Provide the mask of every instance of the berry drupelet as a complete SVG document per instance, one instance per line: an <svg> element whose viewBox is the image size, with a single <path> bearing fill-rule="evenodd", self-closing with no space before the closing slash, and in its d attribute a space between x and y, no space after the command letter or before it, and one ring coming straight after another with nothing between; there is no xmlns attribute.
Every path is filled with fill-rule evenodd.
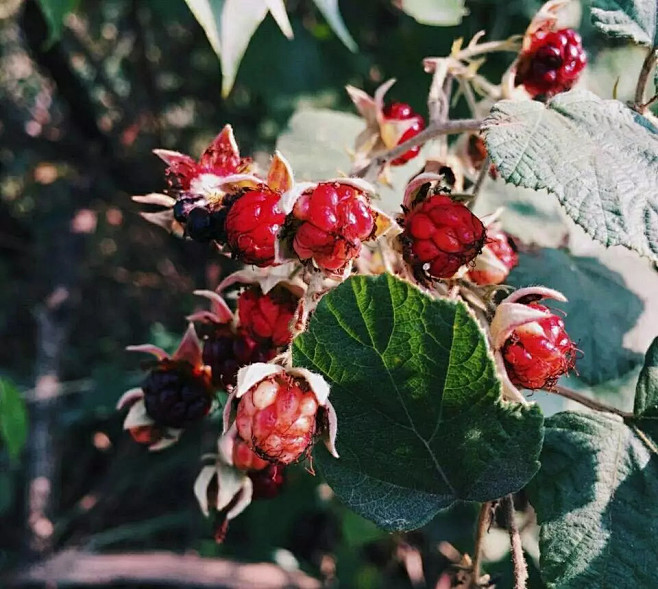
<svg viewBox="0 0 658 589"><path fill-rule="evenodd" d="M423 117L414 112L410 105L398 102L394 102L389 104L384 108L382 113L385 121L408 121L412 123L407 130L403 132L397 141L397 145L401 144L409 140L422 131L425 127L425 123ZM392 161L390 165L397 166L402 165L417 156L420 151L420 145L409 150Z"/></svg>

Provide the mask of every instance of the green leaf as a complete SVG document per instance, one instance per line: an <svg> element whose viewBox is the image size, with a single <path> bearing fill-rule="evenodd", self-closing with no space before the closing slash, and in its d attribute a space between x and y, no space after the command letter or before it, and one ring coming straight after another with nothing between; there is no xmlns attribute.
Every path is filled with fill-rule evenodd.
<svg viewBox="0 0 658 589"><path fill-rule="evenodd" d="M629 39L643 45L656 46L658 39L658 2L654 0L594 0L593 6L591 10L594 25L605 34L611 37Z"/></svg>
<svg viewBox="0 0 658 589"><path fill-rule="evenodd" d="M544 446L541 457L542 468L527 489L541 526L540 544L542 576L550 589L619 589L655 586L655 572L658 565L658 517L651 507L653 499L658 495L658 459L629 426L616 417L565 412L547 419Z"/></svg>
<svg viewBox="0 0 658 589"><path fill-rule="evenodd" d="M460 24L463 18L468 12L465 7L464 0L401 0L397 3L402 10L417 21L422 24L438 26L452 26Z"/></svg>
<svg viewBox="0 0 658 589"><path fill-rule="evenodd" d="M501 101L495 105L483 126L488 150L501 175L507 182L536 190L546 189L556 195L568 215L592 237L607 246L622 245L658 262L658 157L658 138L655 127L647 120L617 101L601 99L586 91L574 91L559 95L546 105L536 101Z"/></svg>
<svg viewBox="0 0 658 589"><path fill-rule="evenodd" d="M350 51L355 52L359 49L356 43L350 34L341 15L338 4L338 0L312 0L322 14L333 31Z"/></svg>
<svg viewBox="0 0 658 589"><path fill-rule="evenodd" d="M46 43L46 47L50 47L54 43L60 39L64 22L66 15L74 11L79 3L79 0L38 0L39 5L48 25L49 34Z"/></svg>
<svg viewBox="0 0 658 589"><path fill-rule="evenodd" d="M406 282L387 275L376 277L353 277L323 297L306 331L293 341L293 362L323 375L332 386L331 399L338 416L337 460L321 449L315 456L328 483L348 506L385 529L414 529L429 521L440 509L448 507L458 500L487 501L519 489L535 474L542 438L542 415L538 407L502 402L501 389L483 332L464 304L444 299L433 299Z"/></svg>
<svg viewBox="0 0 658 589"><path fill-rule="evenodd" d="M8 452L11 459L14 460L18 458L27 438L27 413L25 405L20 393L9 381L0 378L0 437L6 446Z"/></svg>
<svg viewBox="0 0 658 589"><path fill-rule="evenodd" d="M222 95L227 96L233 87L239 66L251 38L267 14L270 9L275 19L286 36L292 36L292 32L281 0L185 0L188 6L203 29L213 49L220 59L222 71Z"/></svg>
<svg viewBox="0 0 658 589"><path fill-rule="evenodd" d="M537 284L546 285L563 293L569 301L563 304L550 302L552 307L561 307L566 313L565 322L568 334L584 354L577 362L578 375L588 384L598 384L625 374L641 361L641 355L623 348L624 335L633 328L641 314L644 306L640 298L628 289L622 276L604 266L596 258L571 256L566 250L540 249L519 254L519 265L511 272L508 281L512 286L521 287Z"/></svg>
<svg viewBox="0 0 658 589"><path fill-rule="evenodd" d="M658 337L652 343L645 357L645 362L639 377L636 392L634 408L634 414L640 415L658 406Z"/></svg>

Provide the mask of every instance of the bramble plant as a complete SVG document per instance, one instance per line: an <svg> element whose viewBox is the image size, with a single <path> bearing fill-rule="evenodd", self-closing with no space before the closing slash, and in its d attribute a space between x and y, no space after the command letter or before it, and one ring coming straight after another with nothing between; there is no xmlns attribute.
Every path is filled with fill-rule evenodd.
<svg viewBox="0 0 658 589"><path fill-rule="evenodd" d="M427 122L406 103L385 100L394 80L382 84L372 96L354 87L346 88L362 120L362 132L355 139L351 173L299 181L282 150L275 153L266 171L241 153L228 124L198 160L174 151L155 150L166 165L166 193L140 196L134 200L163 209L144 217L181 236L202 242L246 265L211 291L196 292L210 301L210 309L194 312L179 348L172 356L149 344L130 348L155 356L141 388L126 392L118 407L128 409L124 425L137 442L161 451L212 412L223 411L223 428L212 463L202 469L194 489L203 513L214 517L217 541L223 541L228 524L255 500L280 493L288 464L304 462L312 475L317 469L343 503L386 530L414 530L457 501L481 503L474 555L465 555L445 586L488 587L492 581L482 568L482 542L496 510L500 510L510 537L516 588L526 587L528 574L511 496L525 489L540 524L541 576L548 587L653 587L658 558L654 550L643 551L644 539L657 533L655 518L645 521L643 511L658 491L658 339L645 356L632 413L602 404L560 384L560 378L574 372L591 385L622 375L640 361L622 348L609 347L592 310L584 319L561 313L568 296L594 308L609 289L623 299L624 284L562 248L541 250L517 236L500 209L481 212L482 198L493 184L508 183L535 191L536 200L557 199L566 214L594 240L606 246L619 245L658 262L658 128L646 93L657 63L655 3L645 1L595 2L594 23L607 36L628 38L648 48L632 105L574 88L588 63L579 34L560 21L565 0L550 0L535 16L524 34L504 40L455 40L450 56L425 58L424 69L431 75ZM531 395L537 389L577 401L595 412L566 411L545 419ZM488 80L479 70L491 52L510 52L515 58L500 80ZM378 199L383 187L391 184L392 168L408 170L409 178L394 207ZM473 118L450 119L454 99L464 97ZM223 298L231 291L238 296L234 311Z"/></svg>

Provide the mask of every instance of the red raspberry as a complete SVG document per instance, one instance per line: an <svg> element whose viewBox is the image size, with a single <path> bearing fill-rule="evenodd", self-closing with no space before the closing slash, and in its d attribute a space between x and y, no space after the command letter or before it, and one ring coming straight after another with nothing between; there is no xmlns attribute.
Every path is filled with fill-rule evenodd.
<svg viewBox="0 0 658 589"><path fill-rule="evenodd" d="M518 265L518 257L513 240L504 231L489 227L487 231L487 239L482 254L476 258L474 266L468 270L468 278L477 284L483 285L500 284L507 278L511 269Z"/></svg>
<svg viewBox="0 0 658 589"><path fill-rule="evenodd" d="M212 401L212 390L205 375L195 370L186 362L172 362L164 361L149 374L143 386L145 408L149 416L159 425L181 429L204 417L209 412Z"/></svg>
<svg viewBox="0 0 658 589"><path fill-rule="evenodd" d="M472 261L481 252L485 239L485 229L481 221L464 205L453 201L446 195L432 195L412 209L406 216L404 223L405 227L403 238L405 244L404 253L405 259L414 267L424 269L429 276L436 278L449 278L463 265Z"/></svg>
<svg viewBox="0 0 658 589"><path fill-rule="evenodd" d="M320 183L313 191L302 194L295 204L292 216L303 223L296 228L293 245L294 250L301 260L313 260L319 268L333 272L342 269L351 260L358 256L361 250L361 241L366 240L372 235L375 225L375 216L366 199L356 188L340 183Z"/></svg>
<svg viewBox="0 0 658 589"><path fill-rule="evenodd" d="M560 376L566 373L574 367L576 347L566 332L563 319L551 313L545 318L526 324L514 330L503 346L502 353L508 375L514 385L529 389L552 388ZM549 309L537 303L529 303L528 306L541 311L549 313Z"/></svg>
<svg viewBox="0 0 658 589"><path fill-rule="evenodd" d="M399 145L407 141L415 136L426 127L423 117L414 112L409 104L395 102L388 105L384 108L383 113L385 119L398 121L403 120L413 120L413 125L402 134L397 143ZM403 164L417 156L420 150L420 145L409 150L391 162L391 165L397 166Z"/></svg>
<svg viewBox="0 0 658 589"><path fill-rule="evenodd" d="M551 96L569 89L573 86L578 79L587 62L587 57L583 49L580 35L572 29L564 29L551 32L539 31L533 35L529 48L521 54L518 64L516 78L516 85L522 84L533 98L540 95Z"/></svg>
<svg viewBox="0 0 658 589"><path fill-rule="evenodd" d="M292 335L289 327L297 309L298 298L284 288L276 288L264 295L259 286L252 286L241 293L238 299L238 312L241 325L253 339L273 347L278 347L286 345L291 341Z"/></svg>
<svg viewBox="0 0 658 589"><path fill-rule="evenodd" d="M262 267L274 265L275 247L276 238L286 215L278 209L278 203L281 196L265 187L255 190L248 190L235 201L230 208L226 220L225 227L228 245L234 255L245 264L252 264Z"/></svg>
<svg viewBox="0 0 658 589"><path fill-rule="evenodd" d="M277 496L285 481L284 473L284 469L281 465L275 464L269 464L264 470L254 471L248 473L253 485L253 499L270 499Z"/></svg>
<svg viewBox="0 0 658 589"><path fill-rule="evenodd" d="M248 445L248 444L241 439L237 437L236 438L233 445L232 456L233 465L238 469L244 471L259 471L267 467L270 463L262 459L255 454Z"/></svg>
<svg viewBox="0 0 658 589"><path fill-rule="evenodd" d="M218 387L226 388L235 385L237 372L241 367L256 362L266 362L276 356L276 350L259 344L242 331L234 332L227 325L221 325L205 340L202 357L204 364L211 367L213 384Z"/></svg>
<svg viewBox="0 0 658 589"><path fill-rule="evenodd" d="M240 398L237 409L236 423L239 436L248 443L258 454L272 462L282 464L289 464L297 460L311 444L316 426L316 416L318 409L318 402L313 392L307 389L305 381L283 374L276 374L262 380Z"/></svg>

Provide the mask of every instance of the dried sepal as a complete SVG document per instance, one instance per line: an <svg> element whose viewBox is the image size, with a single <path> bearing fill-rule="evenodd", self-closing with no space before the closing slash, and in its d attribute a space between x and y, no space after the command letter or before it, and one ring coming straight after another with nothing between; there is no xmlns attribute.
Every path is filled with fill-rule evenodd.
<svg viewBox="0 0 658 589"><path fill-rule="evenodd" d="M280 284L298 298L302 296L306 289L306 285L298 275L299 271L301 267L299 262L290 262L273 267L264 269L255 267L245 268L235 272L226 277L217 288L217 293L221 293L232 286L237 284L250 285L258 285L263 294L267 294L274 288Z"/></svg>
<svg viewBox="0 0 658 589"><path fill-rule="evenodd" d="M211 301L211 309L206 311L198 311L187 317L188 321L199 321L208 323L227 324L234 322L234 315L228 305L223 298L218 292L207 290L196 290L192 293L205 298Z"/></svg>
<svg viewBox="0 0 658 589"><path fill-rule="evenodd" d="M326 419L327 423L323 431L323 440L326 447L332 456L338 459L339 455L335 447L338 425L337 415L333 406L330 401L327 400L324 406Z"/></svg>
<svg viewBox="0 0 658 589"><path fill-rule="evenodd" d="M172 360L188 362L192 367L198 367L203 365L202 354L202 347L193 324L190 323L177 349L172 356Z"/></svg>
<svg viewBox="0 0 658 589"><path fill-rule="evenodd" d="M292 169L289 163L286 159L280 152L276 151L272 159L268 173L267 182L268 187L274 191L285 192L291 189L294 185L294 179Z"/></svg>

